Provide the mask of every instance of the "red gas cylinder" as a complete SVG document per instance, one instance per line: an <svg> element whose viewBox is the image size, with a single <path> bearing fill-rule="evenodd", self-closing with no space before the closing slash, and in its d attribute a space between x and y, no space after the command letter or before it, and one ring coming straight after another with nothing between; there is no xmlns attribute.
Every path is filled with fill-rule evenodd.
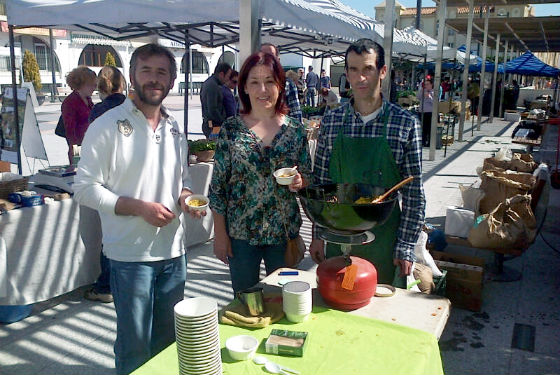
<svg viewBox="0 0 560 375"><path fill-rule="evenodd" d="M342 288L342 282L347 269L347 264L343 256L337 256L324 261L317 267L318 288L321 295L327 304L336 309L347 311L356 309L368 305L376 290L377 284L377 272L373 264L363 258L351 256L352 264L358 267L352 290Z"/></svg>

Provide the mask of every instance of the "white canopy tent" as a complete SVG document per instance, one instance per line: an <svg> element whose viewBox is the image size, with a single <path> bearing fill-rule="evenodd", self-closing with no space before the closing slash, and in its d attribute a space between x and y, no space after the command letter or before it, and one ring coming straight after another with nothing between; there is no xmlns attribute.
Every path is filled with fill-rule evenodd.
<svg viewBox="0 0 560 375"><path fill-rule="evenodd" d="M240 0L164 0L160 1L140 0L89 0L84 1L66 0L7 0L8 23L17 26L45 26L54 25L72 30L88 30L116 39L128 39L156 33L183 42L185 30L189 29L189 37L192 42L212 47L239 42ZM258 2L256 15L260 21L262 33L281 46L285 44L289 52L304 52L313 49L341 54L350 42L366 36L382 44L383 25L369 17L335 0L262 0ZM422 54L422 45L415 42L400 30L394 29L394 48L396 52Z"/></svg>
<svg viewBox="0 0 560 375"><path fill-rule="evenodd" d="M313 57L324 57L342 54L353 40L366 37L383 44L383 25L335 0L159 0L6 0L9 27L54 26L71 30L87 30L115 40L133 39L157 35L188 46L192 43L210 47L240 44L243 57L247 44L254 50L257 39L262 36L279 47L282 52L292 52ZM394 29L394 51L421 55L426 47L412 41L401 31ZM246 28L247 18L253 23L258 23L258 27ZM188 130L188 117L185 115L185 130ZM185 109L189 103L185 94Z"/></svg>
<svg viewBox="0 0 560 375"><path fill-rule="evenodd" d="M410 35L415 40L420 40L422 44L426 46L427 50L426 55L426 61L429 62L435 61L437 53L437 40L417 29L413 25L401 30ZM464 65L466 53L462 51L444 46L443 49L443 54L442 58L445 60L457 60L457 62ZM470 64L476 64L477 60L477 56L470 54ZM408 60L420 62L422 59L411 56Z"/></svg>

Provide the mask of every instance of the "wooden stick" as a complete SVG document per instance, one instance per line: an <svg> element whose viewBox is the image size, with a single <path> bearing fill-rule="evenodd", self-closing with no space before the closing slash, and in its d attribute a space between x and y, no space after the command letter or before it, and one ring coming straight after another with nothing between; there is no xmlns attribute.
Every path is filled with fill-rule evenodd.
<svg viewBox="0 0 560 375"><path fill-rule="evenodd" d="M394 186L386 192L383 194L372 200L372 203L379 203L389 196L394 192L406 184L412 181L415 178L412 176L409 177L403 180Z"/></svg>

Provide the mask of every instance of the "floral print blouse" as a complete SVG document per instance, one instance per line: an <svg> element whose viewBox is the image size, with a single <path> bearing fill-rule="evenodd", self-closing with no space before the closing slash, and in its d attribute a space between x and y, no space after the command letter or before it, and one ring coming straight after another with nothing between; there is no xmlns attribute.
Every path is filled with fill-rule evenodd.
<svg viewBox="0 0 560 375"><path fill-rule="evenodd" d="M290 192L287 186L277 184L272 172L280 168L297 166L305 182L311 183L311 162L305 128L302 124L286 116L281 129L276 135L270 146L261 146L259 137L245 125L240 116L227 119L222 126L216 147L214 169L209 195L211 208L225 217L228 233L231 238L248 241L253 246L279 244L286 242L286 230L290 238L295 238L298 234L302 221L295 193Z"/></svg>

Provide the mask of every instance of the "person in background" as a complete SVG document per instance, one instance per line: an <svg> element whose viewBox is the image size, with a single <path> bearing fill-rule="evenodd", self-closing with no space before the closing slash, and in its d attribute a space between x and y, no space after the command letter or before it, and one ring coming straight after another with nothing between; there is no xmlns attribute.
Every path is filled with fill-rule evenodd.
<svg viewBox="0 0 560 375"><path fill-rule="evenodd" d="M349 101L351 97L351 89L350 84L347 78L346 72L343 72L340 77L339 80L339 87L340 101L341 103L345 103Z"/></svg>
<svg viewBox="0 0 560 375"><path fill-rule="evenodd" d="M228 80L222 87L223 101L227 118L237 115L239 111L237 102L233 92L237 86L238 80L238 73L236 70L232 70Z"/></svg>
<svg viewBox="0 0 560 375"><path fill-rule="evenodd" d="M61 108L62 116L66 133L66 138L69 148L68 152L69 164L74 164L73 159L74 154L73 149L74 145L80 146L89 125L88 119L90 112L93 107L91 96L97 85L97 77L94 71L85 66L78 66L69 73L66 78L67 85L73 90L71 94L66 97L62 104Z"/></svg>
<svg viewBox="0 0 560 375"><path fill-rule="evenodd" d="M90 113L88 120L90 124L101 115L108 110L121 104L125 101L126 97L123 93L126 86L126 81L123 75L118 68L111 66L104 66L100 71L97 78L97 87L99 95L102 101L94 105Z"/></svg>
<svg viewBox="0 0 560 375"><path fill-rule="evenodd" d="M286 94L286 100L289 110L288 116L289 116L302 123L302 112L299 104L297 87L295 82L297 81L298 76L296 72L292 70L288 70L286 73L286 86L285 90Z"/></svg>
<svg viewBox="0 0 560 375"><path fill-rule="evenodd" d="M418 91L418 95L417 96L420 103L420 108L419 110L422 114L422 143L423 147L430 147L430 134L431 124L433 105L434 96L433 85L433 79L429 76L427 76L426 79Z"/></svg>
<svg viewBox="0 0 560 375"><path fill-rule="evenodd" d="M229 80L229 76L232 70L231 66L224 62L217 64L217 65L212 76L209 77L202 85L200 93L200 97L203 121L202 130L207 139L211 138L211 134L216 137L219 130L219 128L225 120L227 118L223 101L223 95L222 86Z"/></svg>
<svg viewBox="0 0 560 375"><path fill-rule="evenodd" d="M449 81L449 77L446 76L441 84L441 99L446 100L448 101L451 90L451 85Z"/></svg>
<svg viewBox="0 0 560 375"><path fill-rule="evenodd" d="M470 76L467 88L467 96L471 103L472 115L478 115L478 108L480 92L480 82L476 79L473 80ZM499 90L496 91L499 92Z"/></svg>
<svg viewBox="0 0 560 375"><path fill-rule="evenodd" d="M331 108L339 103L338 96L333 91L323 87L321 90L321 94L322 100L321 105L323 106L327 105L330 109Z"/></svg>
<svg viewBox="0 0 560 375"><path fill-rule="evenodd" d="M288 238L297 238L302 222L296 197L293 193L311 181L311 162L305 128L302 124L286 116L284 72L278 59L268 53L258 52L248 57L241 68L239 78L239 94L242 105L241 116L226 120L222 128L216 145L215 162L209 196L214 219L214 253L217 258L229 266L233 290L237 292L253 286L259 281L260 264L264 260L267 275L285 265L285 254ZM273 176L274 170L298 165L298 169L293 181L288 187L278 185Z"/></svg>
<svg viewBox="0 0 560 375"><path fill-rule="evenodd" d="M331 88L331 82L330 77L326 75L326 71L325 69L321 69L320 86L320 88L326 88L330 90Z"/></svg>
<svg viewBox="0 0 560 375"><path fill-rule="evenodd" d="M296 84L298 92L298 99L300 103L300 105L303 105L305 100L305 86L304 69L299 67L298 72L298 78L296 82Z"/></svg>
<svg viewBox="0 0 560 375"><path fill-rule="evenodd" d="M88 120L90 124L98 117L110 109L122 104L126 98L123 94L126 85L126 81L120 70L112 66L104 66L99 73L97 82L99 95L103 102L95 104L90 113ZM113 298L110 287L110 264L109 259L105 256L101 244L100 255L100 262L101 272L94 285L84 293L84 298L93 301L99 301L105 303L113 302ZM80 206L80 216L81 220L85 220L84 216L88 215L89 230L83 232L96 233L101 234L101 224L98 212L86 206ZM101 243L101 237L94 240L96 241L87 241L91 243ZM94 225L97 230L91 230Z"/></svg>
<svg viewBox="0 0 560 375"><path fill-rule="evenodd" d="M380 186L388 189L406 177L413 176L414 180L402 188L402 212L398 203L385 224L372 229L376 240L366 245L352 246L352 255L362 257L373 263L378 271L378 283L393 283L400 287L405 287L402 276L410 274L412 264L415 260L414 249L424 221L425 200L422 185L420 126L416 117L398 106L388 102L381 94L381 83L387 74L384 49L378 44L369 39L361 39L348 46L345 57L345 69L353 91L353 98L349 103L327 112L323 118L319 132L314 172L314 184L339 183L362 183ZM325 242L318 237L318 228L314 228L312 242L309 249L312 259L317 263L322 262L325 258L340 255L340 245L328 244L325 256Z"/></svg>
<svg viewBox="0 0 560 375"><path fill-rule="evenodd" d="M316 73L313 72L313 67L309 65L308 72L306 79L306 85L307 89L306 98L306 105L316 107L316 102L317 88L319 83L319 79Z"/></svg>
<svg viewBox="0 0 560 375"><path fill-rule="evenodd" d="M515 108L516 110L517 108L517 103L519 98L520 92L520 87L516 79L512 81L513 89L513 101Z"/></svg>
<svg viewBox="0 0 560 375"><path fill-rule="evenodd" d="M296 83L297 75L292 75L286 74L285 93L285 103L288 105L289 111L288 115L293 118L301 122L302 120L302 113L297 95L298 95ZM264 53L268 53L274 56L279 60L279 53L277 47L270 43L263 43L261 46L260 51Z"/></svg>
<svg viewBox="0 0 560 375"><path fill-rule="evenodd" d="M104 252L110 260L110 280L116 312L116 339L114 347L117 374L129 374L175 340L173 310L175 304L184 299L186 268L182 216L184 212L199 218L206 213L190 211L185 199L192 194L188 162L188 143L182 128L161 104L173 86L177 72L174 54L158 44L147 44L136 49L130 58L130 78L135 90L134 98L104 113L93 122L84 139L83 150L74 185L75 199L80 203L98 211L102 221Z"/></svg>

